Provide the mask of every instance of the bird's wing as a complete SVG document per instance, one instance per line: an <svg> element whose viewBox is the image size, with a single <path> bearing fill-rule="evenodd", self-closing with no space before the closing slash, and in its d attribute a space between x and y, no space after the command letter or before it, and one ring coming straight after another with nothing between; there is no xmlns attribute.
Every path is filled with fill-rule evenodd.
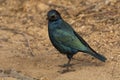
<svg viewBox="0 0 120 80"><path fill-rule="evenodd" d="M85 46L90 47L86 41L79 35L77 34L79 33L74 32L76 31L73 31L76 36Z"/></svg>
<svg viewBox="0 0 120 80"><path fill-rule="evenodd" d="M73 31L76 36L80 41L81 43L82 41L83 45L84 45L89 49L87 50L91 50L94 51L84 39L79 35L77 35L79 34L75 32L75 31Z"/></svg>
<svg viewBox="0 0 120 80"><path fill-rule="evenodd" d="M73 32L74 31L70 32L72 31L68 31L61 29L57 30L56 31L53 37L54 37L54 38L58 43L63 45L67 47L71 47L70 48L83 51L86 50L86 46L79 40Z"/></svg>

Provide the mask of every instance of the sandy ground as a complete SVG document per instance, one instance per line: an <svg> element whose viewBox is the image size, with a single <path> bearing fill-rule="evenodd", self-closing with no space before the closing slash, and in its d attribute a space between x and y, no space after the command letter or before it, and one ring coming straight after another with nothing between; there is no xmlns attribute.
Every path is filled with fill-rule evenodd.
<svg viewBox="0 0 120 80"><path fill-rule="evenodd" d="M43 0L0 0L0 80L120 80L120 1L118 0L65 0L49 0L51 1ZM81 53L81 52L73 57L77 60L72 60L72 68L74 71L69 72L65 73L61 73L65 68L61 66L67 62L67 60L66 56L59 54L59 53L52 45L48 37L47 28L46 13L51 9L57 9L61 14L64 19L86 40L90 45L93 48L98 52L106 56L108 60L104 63L88 55ZM32 52L34 56L31 55Z"/></svg>

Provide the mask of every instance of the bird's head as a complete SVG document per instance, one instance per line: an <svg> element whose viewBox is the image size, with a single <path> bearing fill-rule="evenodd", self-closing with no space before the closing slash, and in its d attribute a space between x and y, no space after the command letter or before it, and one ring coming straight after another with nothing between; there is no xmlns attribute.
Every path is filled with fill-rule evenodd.
<svg viewBox="0 0 120 80"><path fill-rule="evenodd" d="M59 12L55 10L52 10L48 11L47 15L47 19L50 21L55 21L61 19L61 16Z"/></svg>

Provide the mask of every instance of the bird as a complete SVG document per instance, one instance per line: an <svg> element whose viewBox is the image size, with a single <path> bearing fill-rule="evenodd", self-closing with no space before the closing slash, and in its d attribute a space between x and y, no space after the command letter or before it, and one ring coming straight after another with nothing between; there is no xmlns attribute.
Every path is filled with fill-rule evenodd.
<svg viewBox="0 0 120 80"><path fill-rule="evenodd" d="M48 32L49 38L53 46L62 54L66 55L68 59L67 66L68 64L67 69L68 71L69 69L69 67L71 60L75 54L79 52L83 52L88 54L98 59L103 62L104 62L108 59L106 57L98 53L90 47L90 46L76 31L72 28L70 24L69 24L63 19L58 11L54 9L52 9L47 12L48 28Z"/></svg>

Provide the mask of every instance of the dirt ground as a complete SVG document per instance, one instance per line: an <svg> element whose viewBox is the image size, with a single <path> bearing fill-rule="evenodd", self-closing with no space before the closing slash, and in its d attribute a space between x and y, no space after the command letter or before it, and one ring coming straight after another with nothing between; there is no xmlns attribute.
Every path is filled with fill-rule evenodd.
<svg viewBox="0 0 120 80"><path fill-rule="evenodd" d="M120 80L120 0L48 0L0 0L0 80ZM51 9L55 9L59 11L64 19L66 21L70 24L71 24L74 29L89 43L92 48L98 52L106 56L108 60L104 63L94 58L89 55L81 53L81 52L73 57L77 60L72 60L72 68L70 68L75 70L70 72L64 73L60 73L66 68L61 66L67 62L67 59L65 55L59 54L59 52L54 48L50 42L48 35L47 26L46 13ZM30 55L33 54L34 56Z"/></svg>

